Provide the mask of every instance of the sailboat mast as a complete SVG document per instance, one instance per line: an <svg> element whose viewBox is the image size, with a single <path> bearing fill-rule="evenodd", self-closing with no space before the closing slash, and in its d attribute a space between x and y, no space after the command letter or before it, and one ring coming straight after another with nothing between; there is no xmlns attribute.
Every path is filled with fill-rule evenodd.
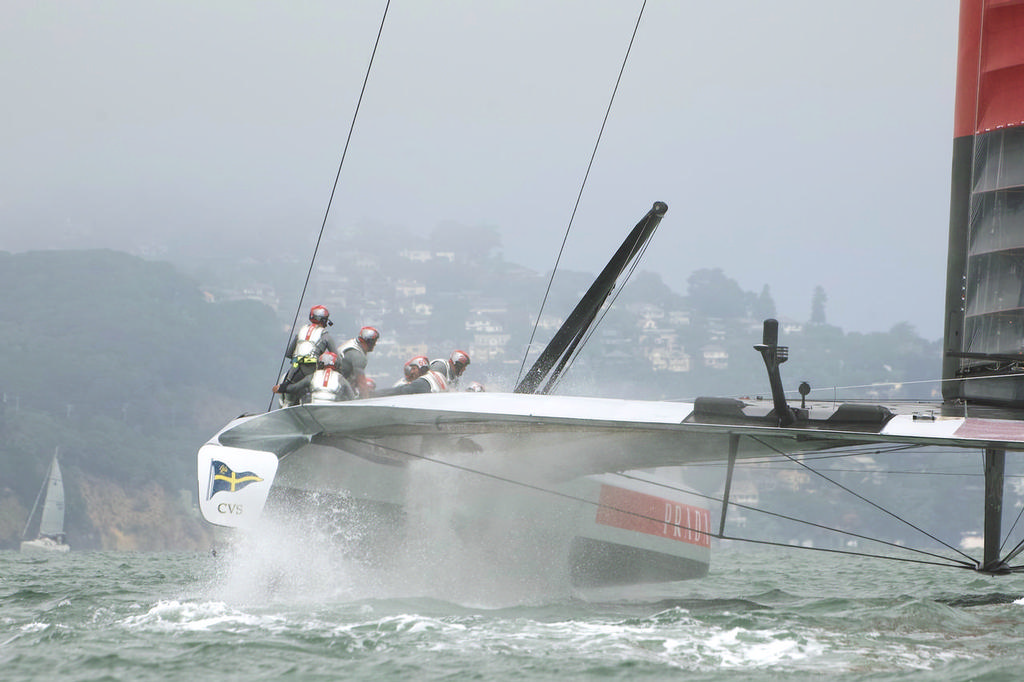
<svg viewBox="0 0 1024 682"><path fill-rule="evenodd" d="M946 312L943 369L943 399L948 403L964 401L1011 406L1024 406L1024 382L1019 375L1007 379L1005 368L1024 361L1024 46L1019 27L1024 25L1024 3L1020 0L961 0L960 13L946 293Z"/></svg>

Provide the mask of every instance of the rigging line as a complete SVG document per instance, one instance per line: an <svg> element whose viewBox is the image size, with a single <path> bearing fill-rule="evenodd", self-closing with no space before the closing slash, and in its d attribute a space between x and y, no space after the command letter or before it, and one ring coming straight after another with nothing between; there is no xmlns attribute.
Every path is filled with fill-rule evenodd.
<svg viewBox="0 0 1024 682"><path fill-rule="evenodd" d="M1010 529L1006 533L1003 541L1000 545L999 551L1001 554L1005 546L1024 513L1024 507L1022 507ZM1005 556L1004 561L1011 559L1024 548L1024 539L1023 539Z"/></svg>
<svg viewBox="0 0 1024 682"><path fill-rule="evenodd" d="M999 552L1001 553L1013 532L1024 514L1024 507L1022 507L1012 525L1010 529L1005 534L1004 540L1000 545ZM1024 549L1024 538L1009 553L1005 555L1003 561L1009 561Z"/></svg>
<svg viewBox="0 0 1024 682"><path fill-rule="evenodd" d="M386 0L378 31L364 77L338 166L335 178L309 265L289 335L289 342L295 332L315 262L335 195L338 187L342 170L350 143L353 136L355 126L371 72L374 60L381 38L390 4L390 0ZM278 371L280 375L288 359L284 358ZM272 410L274 396L272 395L268 411Z"/></svg>
<svg viewBox="0 0 1024 682"><path fill-rule="evenodd" d="M559 250L531 333L515 383L518 385L522 377L529 351L532 346L541 317L547 300L576 215L603 135L625 68L641 22L647 0L643 0L623 61L604 115L594 147L589 161Z"/></svg>
<svg viewBox="0 0 1024 682"><path fill-rule="evenodd" d="M887 455L908 450L918 449L926 446L915 444L895 444L885 448L876 447L869 450L857 450L843 451L838 449L830 451L828 454L808 454L802 455L804 461L834 459L853 457L876 455ZM776 462L779 458L770 458L763 460L746 460L749 462Z"/></svg>
<svg viewBox="0 0 1024 682"><path fill-rule="evenodd" d="M830 478L786 453L780 451L776 448L752 435L751 439L770 449L774 450L809 471L873 507L923 534L938 543L970 560L969 555L941 540L907 520L884 508L878 504L855 492L851 489Z"/></svg>
<svg viewBox="0 0 1024 682"><path fill-rule="evenodd" d="M846 536L870 541L904 551L945 560L951 562L962 563L958 560L929 551L897 544L897 543L825 525L741 503L729 501L729 506L781 519ZM723 503L723 499L676 487L672 485L629 475L624 473L619 473L615 475L631 480L639 481L670 490L687 494L718 503ZM712 534L712 536L724 539L735 539L722 535ZM778 544L766 541L766 544ZM752 542L759 542L755 540L748 540Z"/></svg>
<svg viewBox="0 0 1024 682"><path fill-rule="evenodd" d="M676 529L685 530L710 537L718 537L711 532L668 521L659 517L655 517L597 502L559 491L466 466L376 442L351 436L347 436L351 441L432 463L437 464L500 482L543 493L595 507L608 509L620 513L635 517L642 520L653 521ZM702 497L701 495L687 491L679 491Z"/></svg>
<svg viewBox="0 0 1024 682"><path fill-rule="evenodd" d="M958 382L987 381L995 379L1020 379L1022 372L1009 372L1011 373L970 377L944 378L903 381L896 381L856 385L840 386L811 387L811 392L819 392L830 391L834 394L831 399L823 398L814 398L818 402L827 402L836 403L840 401L837 391L841 390L890 387L921 384L940 384ZM938 410L939 404L931 404L917 398L844 398L844 402L873 404L884 403L911 404L920 403L922 410ZM749 400L751 395L760 395L761 391L745 391L727 395L727 397ZM677 398L669 400L679 402L692 402L692 398ZM791 396L797 392L793 389L786 389L786 395Z"/></svg>
<svg viewBox="0 0 1024 682"><path fill-rule="evenodd" d="M959 561L951 559L941 562L905 557L900 557L831 548L810 547L799 545L791 545L780 542L728 536L720 536L720 539L736 541L801 550L833 553L870 558L937 566L949 568L976 569L978 564ZM1013 567L1011 571L1017 571L1018 567Z"/></svg>
<svg viewBox="0 0 1024 682"><path fill-rule="evenodd" d="M879 474L884 476L893 475L936 476L941 476L975 478L984 478L984 473L934 471L936 472L905 470L882 470L829 468L824 470L830 473L849 473L869 475ZM794 471L789 467L760 466L770 463L765 461L745 460L745 463L757 466L759 471ZM725 467L727 463L709 462L689 465L680 465L689 467L700 466L719 468ZM1006 475L1003 478L1023 478L1024 474Z"/></svg>
<svg viewBox="0 0 1024 682"><path fill-rule="evenodd" d="M832 455L801 456L802 461L821 461L833 459L844 459L854 457L868 456L875 455L884 457L889 455L901 453L905 450L919 448L928 446L911 445L905 448L895 448L891 450L883 451L876 451L869 453L848 453ZM780 461L777 457L768 459L751 459L746 461L753 464L774 464ZM961 475L976 475L965 472ZM888 471L881 471L878 473L891 473ZM839 471L839 469L828 469L832 471ZM947 455L951 455L951 453L941 453ZM919 472L922 473L931 473L929 472ZM975 474L980 476L984 474Z"/></svg>
<svg viewBox="0 0 1024 682"><path fill-rule="evenodd" d="M941 476L975 478L984 478L984 473L936 471L932 472L926 471L904 470L858 469L827 468L822 470L831 473L848 473L868 475L885 475ZM792 467L772 466L772 462L748 460L744 460L746 464L757 466L757 471L794 471ZM705 466L720 469L728 465L723 462L699 463L692 465L678 465L687 467L698 466ZM1004 478L1022 478L1024 475L1006 475Z"/></svg>
<svg viewBox="0 0 1024 682"><path fill-rule="evenodd" d="M872 388L887 387L908 385L927 384L940 383L951 380L937 379L924 379L920 380L894 381L857 385L812 388L810 392L821 391L828 391L858 388ZM786 393L797 393L795 389L790 389Z"/></svg>
<svg viewBox="0 0 1024 682"><path fill-rule="evenodd" d="M903 381L894 381L868 384L812 388L810 392L831 391L853 389L890 387L923 384L937 384L1006 378L1020 378L1021 372L1012 372L1012 373L979 377L964 377L949 379L930 379ZM910 399L897 399L902 402L921 402L920 400ZM787 394L793 394L797 392L792 389L786 391ZM894 402L894 400L885 399L885 402ZM873 400L867 398L855 400ZM922 407L930 407L928 404Z"/></svg>
<svg viewBox="0 0 1024 682"><path fill-rule="evenodd" d="M856 473L868 475L880 474L885 476L892 475L936 476L964 477L973 478L984 478L984 473L954 472L941 472L886 470L846 469L835 469L831 468L824 471L831 473ZM764 467L763 470L766 469L790 471L792 469L776 469L773 467ZM1006 476L1003 478L1019 478L1019 476Z"/></svg>
<svg viewBox="0 0 1024 682"><path fill-rule="evenodd" d="M28 540L29 536L28 533L40 501L44 492L48 488L50 469L52 468L52 464L47 470L47 474L43 485L41 486L31 511L26 522L26 524L22 534L22 540Z"/></svg>
<svg viewBox="0 0 1024 682"><path fill-rule="evenodd" d="M722 539L731 539L779 546L794 547L787 544L726 536L645 515L637 512L599 503L573 495L462 465L369 440L349 436L352 441L424 461L433 463L500 482L566 499L599 508L603 507L614 511L644 520L653 521L675 528ZM838 533L867 540L908 552L943 559L945 563L929 562L917 559L916 563L931 563L935 565L952 566L959 564L966 568L975 568L977 564L972 561L968 564L924 550L904 546L883 540L821 525L815 523L738 503L729 503L734 507L768 515ZM691 491L681 489L662 483L619 473L618 476L639 481L697 497L721 503L721 499ZM867 557L909 561L911 559L859 553ZM802 548L826 551L839 551L817 548Z"/></svg>
<svg viewBox="0 0 1024 682"><path fill-rule="evenodd" d="M914 444L894 446L890 449L878 449L862 452L836 452L835 454L811 456L807 455L802 455L804 461L812 461L874 455L879 455L883 456L900 452L904 450L928 447ZM766 455L762 457L744 458L744 463L752 465L764 465L775 464L779 462L779 458ZM713 467L718 468L726 466L726 462L714 461L700 461L677 464L677 466L694 467Z"/></svg>
<svg viewBox="0 0 1024 682"><path fill-rule="evenodd" d="M1004 563L1013 560L1024 548L1024 539L1022 539L1010 552L1006 553L1001 561ZM1000 552L1002 551L1005 541L1000 547ZM1015 520L1014 526L1015 528L1017 522ZM1006 539L1008 540L1009 536L1009 532Z"/></svg>

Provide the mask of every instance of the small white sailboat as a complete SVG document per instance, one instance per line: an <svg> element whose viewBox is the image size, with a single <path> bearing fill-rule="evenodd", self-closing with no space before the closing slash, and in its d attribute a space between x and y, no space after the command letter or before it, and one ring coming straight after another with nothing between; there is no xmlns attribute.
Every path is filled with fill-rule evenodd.
<svg viewBox="0 0 1024 682"><path fill-rule="evenodd" d="M47 476L34 504L22 535L23 539L20 547L22 552L41 553L48 553L52 552L65 553L71 548L65 543L64 524L65 498L61 472L58 461L59 447L55 452ZM29 531L40 505L42 500L41 513L39 517L38 533L34 539L29 539Z"/></svg>

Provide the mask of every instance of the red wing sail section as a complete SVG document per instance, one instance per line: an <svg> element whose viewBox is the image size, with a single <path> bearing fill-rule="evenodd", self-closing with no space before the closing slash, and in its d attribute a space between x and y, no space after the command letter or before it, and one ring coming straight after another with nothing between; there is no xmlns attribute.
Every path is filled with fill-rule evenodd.
<svg viewBox="0 0 1024 682"><path fill-rule="evenodd" d="M987 132L1024 123L1024 23L1024 0L963 0L961 5L954 137L960 137Z"/></svg>
<svg viewBox="0 0 1024 682"><path fill-rule="evenodd" d="M946 301L945 357L943 365L944 399L1024 407L1024 375L1008 376L1008 369L1024 364L1024 0L962 0L961 7L951 195Z"/></svg>

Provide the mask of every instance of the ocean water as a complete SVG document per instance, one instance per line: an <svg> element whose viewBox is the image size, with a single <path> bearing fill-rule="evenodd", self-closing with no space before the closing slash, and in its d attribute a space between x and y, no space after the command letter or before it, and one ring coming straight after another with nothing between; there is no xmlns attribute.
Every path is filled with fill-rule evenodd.
<svg viewBox="0 0 1024 682"><path fill-rule="evenodd" d="M986 577L967 571L787 549L742 545L714 546L712 572L704 579L669 584L586 592L488 567L430 565L370 568L308 543L239 538L212 554L72 553L54 558L33 558L14 552L0 552L0 680L27 680L529 680L582 679L617 680L1019 680L1024 668L1024 576Z"/></svg>

